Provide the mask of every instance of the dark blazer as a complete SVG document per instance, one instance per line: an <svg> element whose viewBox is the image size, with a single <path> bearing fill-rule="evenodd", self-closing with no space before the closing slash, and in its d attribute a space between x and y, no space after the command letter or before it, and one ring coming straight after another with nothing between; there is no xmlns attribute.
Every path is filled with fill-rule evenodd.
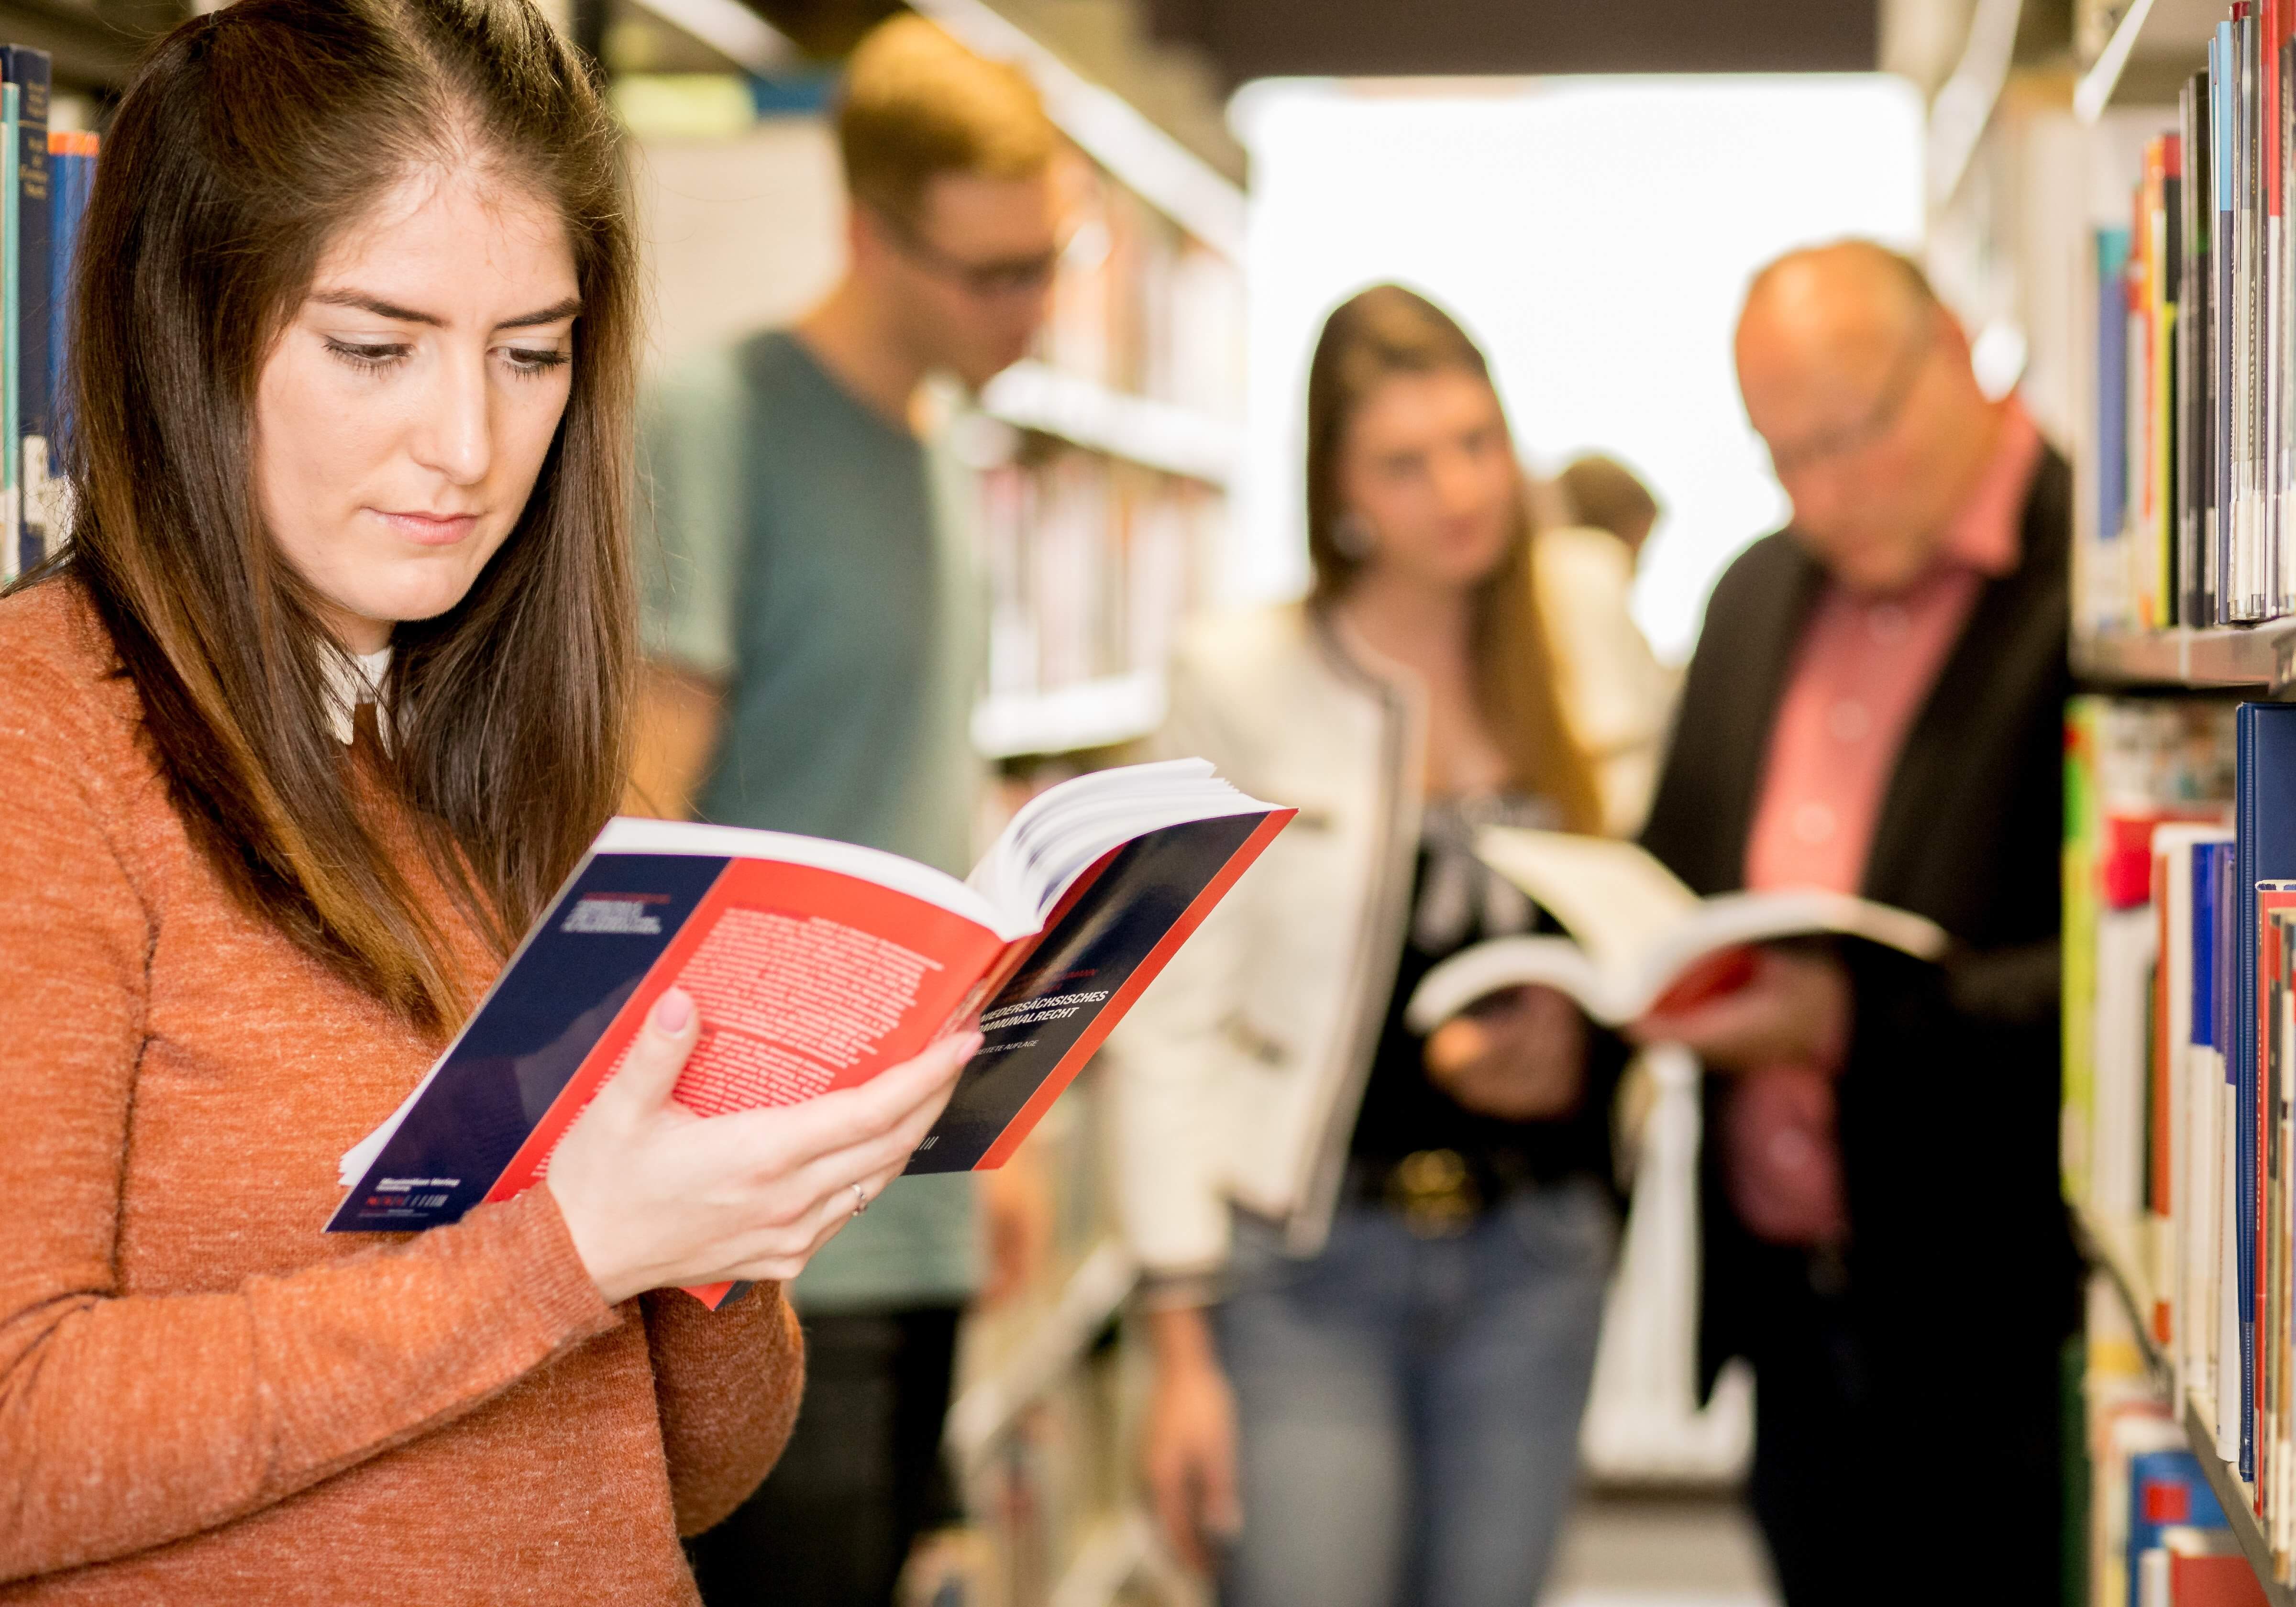
<svg viewBox="0 0 2296 1607"><path fill-rule="evenodd" d="M2079 1271L2058 1185L2060 863L2063 703L2071 690L2067 659L2071 473L2062 456L2046 452L2024 509L2020 568L1987 584L1905 742L1877 824L1862 892L1936 920L1956 941L1947 963L1934 967L1865 946L1847 946L1857 1019L1840 1090L1841 1138L1851 1230L1846 1280L1858 1326L1874 1336L1880 1365L1980 1367L1995 1342L2054 1343L2077 1320ZM1739 889L1773 721L1824 571L1787 532L1759 541L1719 580L1710 601L1643 842L1702 895ZM1730 1355L1758 1354L1781 1303L1764 1298L1763 1275L1784 1254L1745 1234L1722 1195L1708 1144L1701 1348L1707 1377ZM1981 1343L1956 1313L1983 1312Z"/></svg>

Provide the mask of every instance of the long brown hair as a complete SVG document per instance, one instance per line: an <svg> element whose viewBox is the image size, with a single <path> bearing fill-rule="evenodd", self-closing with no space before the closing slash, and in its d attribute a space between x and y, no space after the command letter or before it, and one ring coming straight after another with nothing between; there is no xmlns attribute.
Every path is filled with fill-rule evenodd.
<svg viewBox="0 0 2296 1607"><path fill-rule="evenodd" d="M614 808L625 767L635 645L627 535L636 304L635 256L619 137L582 62L529 0L241 0L168 34L137 70L109 131L78 260L68 398L75 515L62 569L89 594L143 701L144 731L192 840L240 901L332 971L422 1027L439 1029L467 1005L472 983L359 797L327 714L328 638L308 586L286 564L257 511L250 453L259 372L332 242L411 172L478 163L543 198L563 217L581 296L570 401L521 521L463 600L439 618L399 625L384 693L393 735L384 773L432 871L496 951L506 954Z"/></svg>
<svg viewBox="0 0 2296 1607"><path fill-rule="evenodd" d="M1335 308L1324 324L1310 364L1308 391L1306 478L1308 542L1314 573L1310 605L1327 609L1352 586L1363 562L1334 538L1346 510L1338 483L1348 428L1373 389L1390 376L1456 371L1491 383L1486 357L1454 319L1423 296L1392 283L1364 290ZM1590 764L1567 726L1535 582L1532 556L1537 530L1527 493L1514 502L1513 529L1505 557L1476 589L1472 645L1477 700L1505 758L1513 787L1554 799L1570 830L1599 831L1602 813Z"/></svg>

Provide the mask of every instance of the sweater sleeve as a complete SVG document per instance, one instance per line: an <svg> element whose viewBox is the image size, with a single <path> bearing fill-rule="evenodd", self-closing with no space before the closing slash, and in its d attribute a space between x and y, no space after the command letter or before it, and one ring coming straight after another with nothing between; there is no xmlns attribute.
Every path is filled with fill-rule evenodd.
<svg viewBox="0 0 2296 1607"><path fill-rule="evenodd" d="M459 1225L219 1292L125 1296L118 1286L117 1253L129 1120L144 1037L151 917L105 831L105 811L71 757L83 747L29 693L0 706L0 761L22 830L0 843L0 1189L9 1217L0 1256L0 1583L125 1555L204 1530L256 1511L470 1412L557 1352L618 1323L588 1277L547 1190L475 1211Z"/></svg>
<svg viewBox="0 0 2296 1607"><path fill-rule="evenodd" d="M803 1346L797 1319L779 1284L764 1283L714 1313L678 1291L657 1291L642 1297L677 1528L681 1535L696 1534L724 1520L757 1488L777 1460L793 1427L803 1385Z"/></svg>

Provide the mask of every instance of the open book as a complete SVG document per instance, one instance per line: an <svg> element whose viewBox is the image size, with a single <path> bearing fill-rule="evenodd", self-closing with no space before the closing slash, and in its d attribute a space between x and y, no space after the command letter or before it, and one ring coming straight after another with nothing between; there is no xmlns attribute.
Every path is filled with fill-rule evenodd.
<svg viewBox="0 0 2296 1607"><path fill-rule="evenodd" d="M657 998L675 984L695 997L703 1033L675 1089L677 1100L703 1116L795 1102L865 1080L975 1019L985 1040L907 1170L939 1173L1001 1166L1180 945L1296 811L1256 801L1215 776L1210 762L1193 758L1099 771L1050 789L1020 810L966 881L882 850L776 832L634 818L611 821L454 1042L398 1111L340 1159L340 1182L350 1189L327 1231L408 1231L454 1222L480 1201L514 1197L543 1178L551 1150L623 1056Z"/></svg>
<svg viewBox="0 0 2296 1607"><path fill-rule="evenodd" d="M1846 895L1814 889L1720 895L1702 899L1639 845L1605 838L1488 826L1475 840L1478 856L1554 916L1571 937L1513 937L1474 945L1430 970L1406 1004L1406 1023L1422 1034L1488 996L1519 985L1541 984L1567 993L1595 1021L1619 1026L1657 1009L1676 1013L1742 985L1751 975L1755 944L1794 936L1829 934L1857 938L1934 961L1947 947L1945 931L1923 916Z"/></svg>

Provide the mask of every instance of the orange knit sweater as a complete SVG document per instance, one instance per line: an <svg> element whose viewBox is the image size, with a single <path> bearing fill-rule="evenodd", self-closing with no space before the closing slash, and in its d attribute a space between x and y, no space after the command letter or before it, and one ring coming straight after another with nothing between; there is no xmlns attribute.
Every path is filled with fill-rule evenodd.
<svg viewBox="0 0 2296 1607"><path fill-rule="evenodd" d="M800 1341L779 1289L766 1285L717 1315L673 1292L608 1308L587 1275L545 1188L420 1236L322 1235L338 1196L336 1157L398 1105L442 1047L333 978L235 905L192 848L135 733L140 707L83 594L61 580L0 603L0 761L7 816L0 839L0 1601L195 1604L352 1602L660 1603L696 1599L676 1537L720 1519L758 1483L784 1442L800 1391Z"/></svg>

